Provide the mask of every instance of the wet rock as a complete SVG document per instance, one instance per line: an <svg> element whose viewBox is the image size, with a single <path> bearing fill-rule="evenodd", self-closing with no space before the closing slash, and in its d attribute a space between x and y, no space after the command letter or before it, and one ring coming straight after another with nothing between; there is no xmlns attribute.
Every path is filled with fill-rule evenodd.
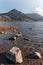
<svg viewBox="0 0 43 65"><path fill-rule="evenodd" d="M4 34L6 32L0 31L0 34Z"/></svg>
<svg viewBox="0 0 43 65"><path fill-rule="evenodd" d="M26 37L22 38L25 40L30 41L30 39L28 38L24 38Z"/></svg>
<svg viewBox="0 0 43 65"><path fill-rule="evenodd" d="M14 40L16 40L16 37L14 35Z"/></svg>
<svg viewBox="0 0 43 65"><path fill-rule="evenodd" d="M41 54L38 52L34 52L30 53L30 54L26 56L26 58L37 59L41 59Z"/></svg>
<svg viewBox="0 0 43 65"><path fill-rule="evenodd" d="M31 30L32 30L32 28L28 28Z"/></svg>
<svg viewBox="0 0 43 65"><path fill-rule="evenodd" d="M5 34L13 35L12 34L11 32L5 32Z"/></svg>
<svg viewBox="0 0 43 65"><path fill-rule="evenodd" d="M14 35L17 37L21 37L22 35L22 33L18 32L18 33Z"/></svg>
<svg viewBox="0 0 43 65"><path fill-rule="evenodd" d="M16 40L16 37L14 36L7 38L10 40Z"/></svg>
<svg viewBox="0 0 43 65"><path fill-rule="evenodd" d="M14 48L10 49L10 53L8 54L6 54L7 59L8 59L13 62L16 63L22 63L23 61L21 50L17 47L12 47Z"/></svg>

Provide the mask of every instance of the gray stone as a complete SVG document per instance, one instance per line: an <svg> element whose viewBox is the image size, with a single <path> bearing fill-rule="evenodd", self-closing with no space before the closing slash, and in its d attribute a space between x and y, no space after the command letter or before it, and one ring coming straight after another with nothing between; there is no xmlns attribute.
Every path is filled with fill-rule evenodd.
<svg viewBox="0 0 43 65"><path fill-rule="evenodd" d="M30 54L26 56L26 58L37 59L41 59L41 54L38 52L31 52Z"/></svg>

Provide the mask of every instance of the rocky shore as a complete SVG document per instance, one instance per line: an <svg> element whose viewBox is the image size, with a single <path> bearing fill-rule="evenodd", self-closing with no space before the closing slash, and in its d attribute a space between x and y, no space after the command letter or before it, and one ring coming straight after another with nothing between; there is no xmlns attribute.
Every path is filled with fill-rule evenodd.
<svg viewBox="0 0 43 65"><path fill-rule="evenodd" d="M2 39L0 39L0 65L43 65L43 43L42 44L36 44L31 42L31 43L29 43L29 40L32 40L30 39L28 40L28 38L25 38L25 36L23 36L23 34L20 32L20 33L18 33L18 27L17 26L12 26L12 27L7 26L6 27L2 25L2 26L0 26L0 30L1 32L3 31L4 32L4 34L2 33L3 35L6 35L6 32L9 32L10 29L13 30L13 32L15 35L16 36L16 40L10 40L8 39L8 40L2 40ZM17 63L17 64L15 64L14 63L6 58L6 52L9 52L10 49L13 47L15 47L15 46L17 47L20 48L21 51L22 51L23 63L19 64ZM30 53L32 53L32 52L39 52L41 54L41 58L40 59L31 58L29 57L28 58L24 56L26 56L29 55ZM22 36L19 36L19 37L16 36L17 34L21 34ZM10 33L12 33L10 32ZM15 30L16 30L16 31ZM0 33L1 34L1 33ZM8 33L7 34L8 34ZM11 34L12 35L12 34Z"/></svg>

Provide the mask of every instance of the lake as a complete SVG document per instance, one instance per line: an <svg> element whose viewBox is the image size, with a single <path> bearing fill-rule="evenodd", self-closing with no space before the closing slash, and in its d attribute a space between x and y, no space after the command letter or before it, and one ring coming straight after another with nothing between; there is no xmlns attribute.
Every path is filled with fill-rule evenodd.
<svg viewBox="0 0 43 65"><path fill-rule="evenodd" d="M17 22L0 22L0 25L4 24L2 25L8 25L12 26L13 25L17 25L19 27L18 31L22 32L22 33L24 37L28 37L30 39L29 43L32 43L30 42L35 43L41 44L42 42L43 44L43 22L37 21L39 22L25 22L21 21L23 22L19 21L15 21ZM0 35L0 38L4 36L2 35Z"/></svg>

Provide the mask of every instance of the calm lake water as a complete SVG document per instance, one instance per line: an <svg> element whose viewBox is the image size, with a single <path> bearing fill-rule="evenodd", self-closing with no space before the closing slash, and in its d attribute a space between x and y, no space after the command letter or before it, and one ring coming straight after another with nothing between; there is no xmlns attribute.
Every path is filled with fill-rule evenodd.
<svg viewBox="0 0 43 65"><path fill-rule="evenodd" d="M28 42L40 43L38 44L43 43L43 22L38 22L40 21L36 22L22 22L24 21L20 22L21 21L17 22L0 22L0 26L1 24L6 25L17 25L19 27L18 31L22 32L23 36L27 37L31 40ZM1 34L0 36L1 38Z"/></svg>

